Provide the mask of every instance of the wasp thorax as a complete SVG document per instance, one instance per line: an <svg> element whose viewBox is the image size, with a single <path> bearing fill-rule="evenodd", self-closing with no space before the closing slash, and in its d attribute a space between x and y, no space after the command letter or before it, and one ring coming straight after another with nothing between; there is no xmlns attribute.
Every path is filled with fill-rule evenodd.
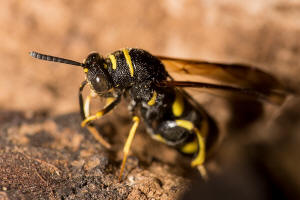
<svg viewBox="0 0 300 200"><path fill-rule="evenodd" d="M105 63L105 62L104 58L97 53L91 53L87 58L84 63L84 70L86 73L88 82L90 83L95 92L99 94L103 94L107 91L112 88L112 85L111 78L108 72L104 67Z"/></svg>

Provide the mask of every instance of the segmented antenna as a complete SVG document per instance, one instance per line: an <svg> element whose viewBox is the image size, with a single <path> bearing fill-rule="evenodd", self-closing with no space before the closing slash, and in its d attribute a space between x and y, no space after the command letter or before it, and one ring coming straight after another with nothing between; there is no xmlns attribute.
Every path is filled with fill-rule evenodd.
<svg viewBox="0 0 300 200"><path fill-rule="evenodd" d="M81 66L83 67L84 65L85 64L81 63L71 60L58 57L48 55L39 53L34 51L33 51L29 53L30 55L31 56L38 59L49 61L63 63L72 65Z"/></svg>

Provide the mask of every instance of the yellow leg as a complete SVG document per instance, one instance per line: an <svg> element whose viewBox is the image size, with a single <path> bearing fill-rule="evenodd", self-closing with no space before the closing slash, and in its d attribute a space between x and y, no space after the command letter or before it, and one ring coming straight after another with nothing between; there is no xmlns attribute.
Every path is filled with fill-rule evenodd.
<svg viewBox="0 0 300 200"><path fill-rule="evenodd" d="M197 168L202 178L206 181L208 180L208 177L206 169L204 166L205 165L198 165Z"/></svg>
<svg viewBox="0 0 300 200"><path fill-rule="evenodd" d="M91 94L87 96L85 100L84 107L84 113L86 119L89 115L90 117L90 103L92 97L93 97Z"/></svg>
<svg viewBox="0 0 300 200"><path fill-rule="evenodd" d="M197 168L203 178L206 180L208 179L207 173L205 167L204 168L203 164L205 160L205 141L204 137L203 137L198 129L194 128L194 131L197 137L198 143L199 148L198 153L195 159L191 162L191 166L194 167L198 166L197 167Z"/></svg>
<svg viewBox="0 0 300 200"><path fill-rule="evenodd" d="M107 100L108 104L101 110L96 113L97 114L92 115L88 115L85 113L85 119L82 121L81 126L84 127L90 122L100 118L105 114L109 112L111 110L119 103L120 99L119 97L117 98L112 98L114 99L108 98ZM84 107L84 112L86 112L89 114L89 108L90 100L91 96L89 95L86 100Z"/></svg>
<svg viewBox="0 0 300 200"><path fill-rule="evenodd" d="M136 116L133 117L133 122L134 122L133 126L132 126L127 139L123 149L124 156L123 154L123 159L120 171L119 177L119 181L121 181L123 172L125 167L126 162L130 149L132 142L138 126L140 121L140 119Z"/></svg>
<svg viewBox="0 0 300 200"><path fill-rule="evenodd" d="M84 105L84 113L85 119L81 124L82 127L86 126L88 122L89 122L101 117L103 114L109 111L107 108L108 107L112 104L114 103L115 98L107 98L107 102L105 108L102 110L96 113L96 115L92 116L90 116L90 106L91 98L95 97L97 96L93 93L91 93L91 94L87 96ZM111 148L111 146L99 133L94 126L87 126L87 128L92 135L93 135L95 139L105 147L109 149ZM94 117L95 116L97 117Z"/></svg>
<svg viewBox="0 0 300 200"><path fill-rule="evenodd" d="M100 111L99 111L94 115L89 116L84 119L81 123L81 126L84 127L90 122L95 120L98 119L103 116L103 110L102 110Z"/></svg>
<svg viewBox="0 0 300 200"><path fill-rule="evenodd" d="M88 131L90 132L97 141L105 147L105 148L110 149L111 147L110 143L107 142L99 133L95 127L91 126L87 126Z"/></svg>
<svg viewBox="0 0 300 200"><path fill-rule="evenodd" d="M84 105L84 110L85 118L89 117L90 115L90 104L91 98L93 98L98 97L96 96L98 95L93 92L92 92L86 97ZM106 99L106 103L104 107L107 107L108 106L116 100L117 99L113 97L109 97L107 98Z"/></svg>

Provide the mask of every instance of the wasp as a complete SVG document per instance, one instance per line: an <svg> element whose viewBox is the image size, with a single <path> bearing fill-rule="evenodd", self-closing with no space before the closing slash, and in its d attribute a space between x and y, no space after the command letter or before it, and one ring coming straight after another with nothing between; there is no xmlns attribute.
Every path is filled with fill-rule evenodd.
<svg viewBox="0 0 300 200"><path fill-rule="evenodd" d="M284 89L278 81L270 75L253 67L237 64L225 64L158 56L154 56L144 50L135 48L125 48L109 54L106 58L95 52L89 54L82 63L67 59L56 57L35 52L29 52L32 57L44 60L68 64L82 67L86 77L79 89L79 97L80 111L82 119L81 126L86 128L105 146L109 148L109 144L98 135L93 127L93 121L102 117L118 105L122 97L129 99L129 110L132 114L133 124L131 128L123 150L123 159L120 170L119 181L121 179L132 142L140 121L144 122L147 131L154 139L176 148L184 154L190 154L194 156L191 162L191 167L197 167L203 177L207 177L204 164L209 146L207 142L210 138L210 133L216 125L214 121L204 109L183 89L188 87L203 89L212 92L226 92L244 95L266 100L278 104L282 103L286 95ZM100 110L94 114L90 114L90 102L96 95L106 99L106 105ZM218 83L201 82L196 79L201 76L218 81ZM82 91L87 84L91 91L84 102ZM187 80L175 80L170 74L186 75Z"/></svg>

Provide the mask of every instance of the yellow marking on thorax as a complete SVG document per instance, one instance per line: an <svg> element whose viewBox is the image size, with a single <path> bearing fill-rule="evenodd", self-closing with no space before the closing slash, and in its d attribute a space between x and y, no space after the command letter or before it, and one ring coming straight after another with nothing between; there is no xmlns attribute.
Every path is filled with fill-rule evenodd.
<svg viewBox="0 0 300 200"><path fill-rule="evenodd" d="M114 55L110 54L109 57L109 58L111 61L112 65L112 69L115 70L116 70L117 66L117 64L116 59Z"/></svg>
<svg viewBox="0 0 300 200"><path fill-rule="evenodd" d="M177 125L186 129L190 131L194 129L194 127L193 123L187 120L175 120L175 121Z"/></svg>
<svg viewBox="0 0 300 200"><path fill-rule="evenodd" d="M154 90L152 97L152 98L146 103L150 106L154 105L157 97L157 92Z"/></svg>
<svg viewBox="0 0 300 200"><path fill-rule="evenodd" d="M127 64L128 65L131 77L133 77L134 73L134 71L130 55L129 54L128 49L124 49L121 51L123 51Z"/></svg>
<svg viewBox="0 0 300 200"><path fill-rule="evenodd" d="M183 146L182 146L180 150L182 150L180 151L187 154L191 154L197 152L198 148L198 142L196 139L192 141L188 143L187 143Z"/></svg>
<svg viewBox="0 0 300 200"><path fill-rule="evenodd" d="M184 101L182 95L177 91L176 90L176 95L175 100L172 105L172 111L174 115L174 116L178 117L181 116L184 110Z"/></svg>
<svg viewBox="0 0 300 200"><path fill-rule="evenodd" d="M104 68L107 69L108 67L106 66L108 65L104 63Z"/></svg>
<svg viewBox="0 0 300 200"><path fill-rule="evenodd" d="M88 72L88 68L84 68L84 72L87 73Z"/></svg>

